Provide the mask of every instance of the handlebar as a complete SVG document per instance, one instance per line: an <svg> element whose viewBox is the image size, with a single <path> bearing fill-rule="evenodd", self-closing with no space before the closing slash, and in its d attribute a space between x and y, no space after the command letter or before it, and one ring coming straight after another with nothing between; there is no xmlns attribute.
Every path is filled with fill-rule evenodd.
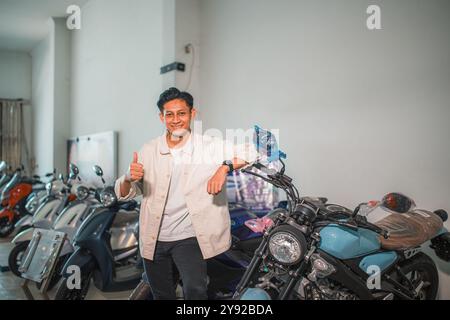
<svg viewBox="0 0 450 320"><path fill-rule="evenodd" d="M280 160L283 165L283 169L279 172L268 168L262 164L256 161L241 169L241 171L258 177L269 183L270 183L277 187L284 189L288 196L289 197L296 202L301 201L297 190L292 183L292 178L291 178L284 174L285 165L281 159ZM357 215L362 205L361 203L354 211L352 215L345 221L341 221L336 219L326 218L326 220L318 221L312 224L318 227L333 224L343 226L356 231L360 227L368 229L382 236L386 239L389 237L389 232L369 222L363 217ZM252 166L253 167L267 174L267 178L255 172L251 171ZM320 211L325 211L325 213L337 213L329 211L324 208L320 208Z"/></svg>
<svg viewBox="0 0 450 320"><path fill-rule="evenodd" d="M386 239L389 238L389 232L365 220L361 216L357 216L359 217L355 219L351 219L344 221L336 220L338 219L329 218L324 221L319 221L313 224L315 228L316 227L321 227L333 224L346 227L355 231L359 228L362 228L370 230L382 236Z"/></svg>

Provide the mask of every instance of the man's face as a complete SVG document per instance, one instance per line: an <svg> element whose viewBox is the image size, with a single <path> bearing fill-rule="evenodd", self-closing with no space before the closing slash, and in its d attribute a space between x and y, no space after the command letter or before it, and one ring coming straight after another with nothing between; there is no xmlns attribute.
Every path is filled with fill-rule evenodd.
<svg viewBox="0 0 450 320"><path fill-rule="evenodd" d="M176 99L168 102L164 105L163 113L160 114L160 119L165 125L167 129L172 135L179 136L183 136L190 131L190 124L191 120L195 117L196 113L195 108L190 109L186 102L181 99Z"/></svg>

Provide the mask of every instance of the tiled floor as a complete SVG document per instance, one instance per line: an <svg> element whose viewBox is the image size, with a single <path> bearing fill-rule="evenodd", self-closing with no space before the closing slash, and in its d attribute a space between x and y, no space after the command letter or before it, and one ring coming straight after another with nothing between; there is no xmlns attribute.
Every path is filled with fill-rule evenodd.
<svg viewBox="0 0 450 320"><path fill-rule="evenodd" d="M21 287L24 281L25 280L15 276L12 272L8 271L4 272L0 272L0 300L25 300L27 299ZM127 300L131 292L130 291L111 293L105 293L98 291L92 283L86 299L89 300ZM9 253L13 245L10 243L11 237L6 239L0 239L0 266L3 267L8 265L8 259ZM33 283L30 283L29 287L35 299L44 299ZM56 292L57 286L49 292L49 297L53 298Z"/></svg>

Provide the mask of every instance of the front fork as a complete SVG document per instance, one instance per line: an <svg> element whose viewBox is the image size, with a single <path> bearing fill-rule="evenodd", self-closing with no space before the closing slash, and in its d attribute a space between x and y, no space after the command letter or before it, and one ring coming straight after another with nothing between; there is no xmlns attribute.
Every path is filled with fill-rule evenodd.
<svg viewBox="0 0 450 320"><path fill-rule="evenodd" d="M235 300L239 299L239 298L242 293L243 289L247 287L250 280L250 279L254 273L259 267L262 260L262 257L267 248L268 243L268 239L265 235L264 238L255 252L255 253L246 271L240 281L236 287L236 290L233 296L234 301Z"/></svg>

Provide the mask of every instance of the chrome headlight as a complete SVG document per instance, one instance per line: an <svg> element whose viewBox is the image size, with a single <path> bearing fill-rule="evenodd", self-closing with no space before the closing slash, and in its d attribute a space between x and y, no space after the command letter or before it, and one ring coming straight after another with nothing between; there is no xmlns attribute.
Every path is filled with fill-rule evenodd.
<svg viewBox="0 0 450 320"><path fill-rule="evenodd" d="M34 213L39 203L39 200L37 196L35 195L33 195L30 200L26 203L25 208L29 213Z"/></svg>
<svg viewBox="0 0 450 320"><path fill-rule="evenodd" d="M89 194L89 189L86 187L82 186L78 186L76 190L76 195L79 200L83 200L87 198Z"/></svg>
<svg viewBox="0 0 450 320"><path fill-rule="evenodd" d="M62 181L58 180L50 182L48 182L45 186L46 190L48 194L57 194L61 192L64 188L64 184Z"/></svg>
<svg viewBox="0 0 450 320"><path fill-rule="evenodd" d="M287 265L293 265L298 263L302 260L306 253L307 247L306 241L305 237L301 231L291 226L287 225L283 225L274 229L269 239L269 249L270 253L275 260L282 264Z"/></svg>
<svg viewBox="0 0 450 320"><path fill-rule="evenodd" d="M117 198L114 192L110 190L105 190L100 193L100 200L102 204L106 207L108 207L112 206L117 202Z"/></svg>

